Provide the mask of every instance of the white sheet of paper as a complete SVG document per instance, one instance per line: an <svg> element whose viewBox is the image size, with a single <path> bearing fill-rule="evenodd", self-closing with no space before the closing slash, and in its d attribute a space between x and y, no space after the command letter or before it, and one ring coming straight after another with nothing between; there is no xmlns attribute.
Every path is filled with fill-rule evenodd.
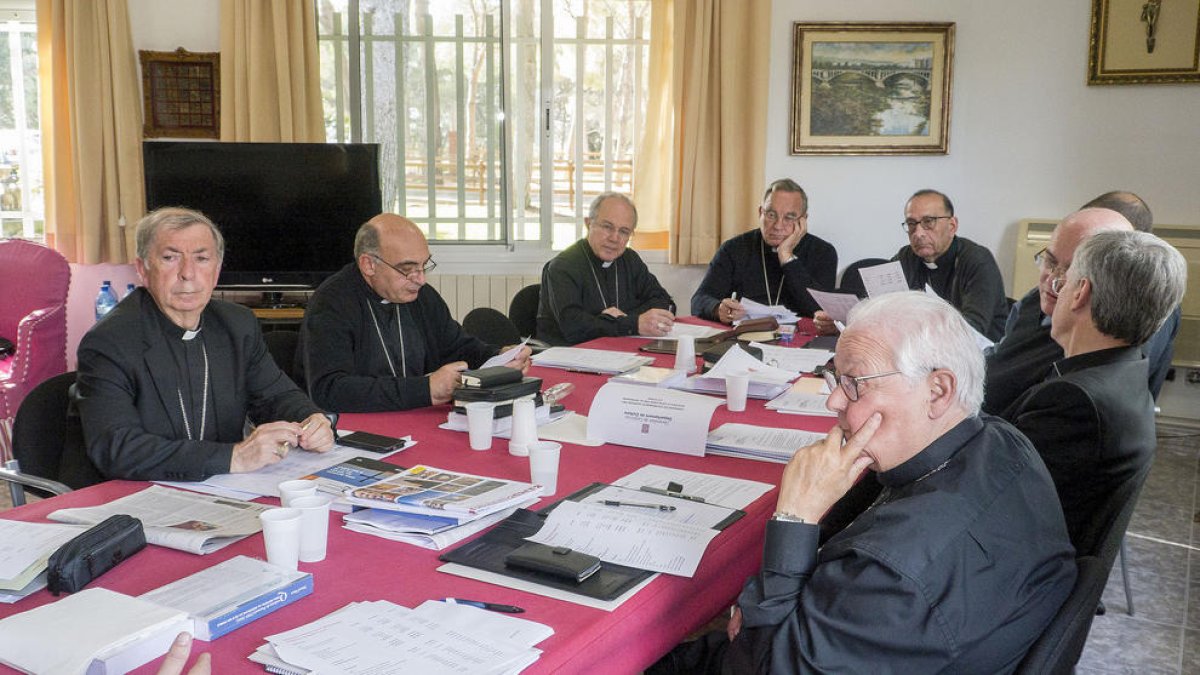
<svg viewBox="0 0 1200 675"><path fill-rule="evenodd" d="M837 413L829 410L826 406L828 398L828 393L813 393L806 391L800 391L793 389L767 403L764 407L783 413L821 416L826 417L836 417Z"/></svg>
<svg viewBox="0 0 1200 675"><path fill-rule="evenodd" d="M531 357L535 365L586 372L596 372L614 374L628 371L654 362L653 358L625 352L574 347L553 347Z"/></svg>
<svg viewBox="0 0 1200 675"><path fill-rule="evenodd" d="M594 447L598 447L604 444L603 440L587 438L588 417L574 412L568 412L568 414L554 421L538 427L538 439Z"/></svg>
<svg viewBox="0 0 1200 675"><path fill-rule="evenodd" d="M594 398L589 412L587 438L622 445L700 456L704 455L704 443L714 410L721 403L720 399L679 391L609 382L602 387Z"/></svg>
<svg viewBox="0 0 1200 675"><path fill-rule="evenodd" d="M636 337L670 340L676 340L682 336L691 336L697 340L710 337L724 331L714 327L675 322L666 336L650 336L640 335Z"/></svg>
<svg viewBox="0 0 1200 675"><path fill-rule="evenodd" d="M669 482L676 482L682 485L684 494L702 497L706 502L736 509L744 509L761 496L774 488L772 484L711 474L696 472L650 464L645 466L614 482L612 484L637 490L644 486L665 489Z"/></svg>
<svg viewBox="0 0 1200 675"><path fill-rule="evenodd" d="M531 647L553 635L554 631L550 626L532 621L471 606L433 600L428 600L417 607L414 611L452 628L474 632L490 639L510 641Z"/></svg>
<svg viewBox="0 0 1200 675"><path fill-rule="evenodd" d="M506 365L516 358L529 339L527 336L518 344L505 351L490 358L482 364L481 368L486 368Z"/></svg>
<svg viewBox="0 0 1200 675"><path fill-rule="evenodd" d="M644 517L690 524L701 527L714 528L730 516L733 510L720 505L693 501L624 487L608 485L580 500L580 502L616 509L637 509ZM672 512L640 507L623 507L607 506L602 503L606 500L646 504L654 504L675 507Z"/></svg>
<svg viewBox="0 0 1200 675"><path fill-rule="evenodd" d="M738 300L746 312L745 320L750 320L767 317L775 317L779 323L794 323L798 321L798 317L793 311L782 305L765 305L756 301L746 298ZM740 319L735 325L741 323Z"/></svg>
<svg viewBox="0 0 1200 675"><path fill-rule="evenodd" d="M909 290L907 282L900 261L893 261L870 267L859 268L859 272L869 297L877 297L884 294Z"/></svg>
<svg viewBox="0 0 1200 675"><path fill-rule="evenodd" d="M856 295L852 294L826 292L808 288L809 293L822 309L836 322L845 322L851 308L860 301Z"/></svg>
<svg viewBox="0 0 1200 675"><path fill-rule="evenodd" d="M787 451L789 455L797 449L821 440L825 438L825 434L796 429L763 427L755 425L727 423L710 432L708 442L714 445L755 450L778 451Z"/></svg>
<svg viewBox="0 0 1200 675"><path fill-rule="evenodd" d="M525 539L551 546L562 546L593 555L607 562L692 578L709 543L720 532L707 527L647 517L643 509L603 506L566 500L555 507L540 530Z"/></svg>
<svg viewBox="0 0 1200 675"><path fill-rule="evenodd" d="M78 526L59 524L35 523L0 519L0 580L12 579L23 573L29 566L47 558L64 543L84 531Z"/></svg>
<svg viewBox="0 0 1200 675"><path fill-rule="evenodd" d="M758 348L762 351L763 356L762 363L766 365L776 367L789 372L809 373L828 362L833 356L832 352L821 349L793 348L755 342L751 342L750 346Z"/></svg>
<svg viewBox="0 0 1200 675"><path fill-rule="evenodd" d="M734 345L725 352L715 365L700 377L708 379L724 379L728 374L743 371L750 371L750 381L767 384L787 384L801 376L799 371L768 364L755 358L738 345Z"/></svg>

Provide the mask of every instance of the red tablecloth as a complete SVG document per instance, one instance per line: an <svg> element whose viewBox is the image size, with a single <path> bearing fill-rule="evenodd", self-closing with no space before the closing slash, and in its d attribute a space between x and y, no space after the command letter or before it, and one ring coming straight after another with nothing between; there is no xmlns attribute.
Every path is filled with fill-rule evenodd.
<svg viewBox="0 0 1200 675"><path fill-rule="evenodd" d="M300 567L314 575L314 594L209 644L198 642L195 651L207 649L213 654L214 673L262 672L261 667L245 659L266 636L310 622L352 601L384 599L412 607L430 598L461 597L517 605L528 610L520 617L550 625L556 633L539 646L545 653L527 672L638 673L682 639L732 603L746 578L759 567L764 523L772 511L777 497L774 489L746 508L747 516L713 539L693 579L662 575L613 613L437 572L437 552L343 530L337 513L330 529L329 555L325 561ZM491 451L470 451L465 434L435 428L446 419L448 405L406 412L343 415L339 427L395 435L412 435L419 443L390 460L408 466L419 462L465 472L528 480L528 460L507 454L507 440L495 439ZM556 499L596 481L609 482L651 463L778 484L783 465L723 457L695 457L610 445L591 447L564 444ZM239 554L265 558L261 536L254 536L205 557L151 546L102 577L96 584L135 596ZM6 518L37 521L58 508L95 505L145 488L144 482L113 481L3 513ZM763 402L750 400L744 413L731 413L719 406L713 417L712 428L729 421L824 431L833 425L832 419L776 414L763 408ZM530 373L543 378L545 387L568 380L577 386L564 405L583 414L606 377L535 367ZM15 605L0 605L0 618L50 602L54 597L43 591ZM587 344L591 348L633 350L645 341L634 338L607 338ZM656 365L671 366L675 357L659 354ZM154 673L154 664L137 671ZM551 503L548 497L533 508Z"/></svg>

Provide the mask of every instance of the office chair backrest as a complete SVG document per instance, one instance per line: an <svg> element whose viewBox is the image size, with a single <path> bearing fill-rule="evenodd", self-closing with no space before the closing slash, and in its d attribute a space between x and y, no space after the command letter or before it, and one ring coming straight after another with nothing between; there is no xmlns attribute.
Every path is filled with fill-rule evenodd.
<svg viewBox="0 0 1200 675"><path fill-rule="evenodd" d="M70 389L75 383L76 373L71 371L48 379L34 388L24 400L15 418L13 429L13 456L19 461L21 472L61 482L76 489L101 482L105 479L86 455L81 422L78 414L71 411Z"/></svg>
<svg viewBox="0 0 1200 675"><path fill-rule="evenodd" d="M285 374L303 389L304 385L298 378L298 370L296 366L296 356L300 333L294 330L274 330L263 334L264 340L273 359L277 365Z"/></svg>
<svg viewBox="0 0 1200 675"><path fill-rule="evenodd" d="M482 307L471 310L465 317L462 325L465 332L489 344L499 346L513 345L521 342L521 336L515 325L502 313L490 307Z"/></svg>
<svg viewBox="0 0 1200 675"><path fill-rule="evenodd" d="M867 293L860 274L858 270L862 268L883 264L889 261L881 258L865 258L857 261L849 265L843 272L837 292L844 293L853 293L861 298L865 298Z"/></svg>
<svg viewBox="0 0 1200 675"><path fill-rule="evenodd" d="M1020 675L1070 675L1080 657L1106 583L1111 564L1105 565L1097 556L1086 556L1077 559L1077 576L1073 589L1048 626L1030 648L1016 671Z"/></svg>
<svg viewBox="0 0 1200 675"><path fill-rule="evenodd" d="M512 298L509 309L509 317L522 337L536 337L537 315L540 299L540 284L533 284L522 289Z"/></svg>

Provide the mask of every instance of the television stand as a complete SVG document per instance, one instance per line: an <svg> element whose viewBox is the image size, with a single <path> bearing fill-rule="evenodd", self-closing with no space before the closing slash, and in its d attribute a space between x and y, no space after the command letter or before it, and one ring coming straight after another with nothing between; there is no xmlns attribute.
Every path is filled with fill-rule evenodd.
<svg viewBox="0 0 1200 675"><path fill-rule="evenodd" d="M284 302L284 291L263 291L261 294L261 302L256 306L261 309L287 309L303 307L303 303L293 302Z"/></svg>

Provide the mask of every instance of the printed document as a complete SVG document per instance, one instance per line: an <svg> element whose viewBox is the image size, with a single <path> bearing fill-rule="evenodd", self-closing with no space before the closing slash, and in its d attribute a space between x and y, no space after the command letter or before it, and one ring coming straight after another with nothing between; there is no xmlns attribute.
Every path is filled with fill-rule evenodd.
<svg viewBox="0 0 1200 675"><path fill-rule="evenodd" d="M593 555L606 562L692 578L708 543L718 534L717 530L702 526L647 517L642 509L614 507L568 501L558 504L547 518L544 526L534 535L525 539L551 546L562 546Z"/></svg>
<svg viewBox="0 0 1200 675"><path fill-rule="evenodd" d="M837 413L828 409L826 405L829 395L828 390L816 393L794 388L768 402L765 407L782 413L832 417L836 417Z"/></svg>
<svg viewBox="0 0 1200 675"><path fill-rule="evenodd" d="M715 454L762 459L784 463L790 460L796 450L824 439L826 434L794 429L761 427L747 424L727 423L710 432L708 439L708 449Z"/></svg>
<svg viewBox="0 0 1200 675"><path fill-rule="evenodd" d="M882 264L858 269L859 273L869 297L877 297L888 293L908 291L909 289L901 264L898 260Z"/></svg>
<svg viewBox="0 0 1200 675"><path fill-rule="evenodd" d="M697 394L635 385L609 382L602 387L594 398L588 416L588 437L622 445L700 456L704 454L704 443L713 413L721 400Z"/></svg>
<svg viewBox="0 0 1200 675"><path fill-rule="evenodd" d="M807 288L809 293L822 309L836 322L845 323L851 309L860 302L859 298L851 293L837 293L821 291L811 288Z"/></svg>
<svg viewBox="0 0 1200 675"><path fill-rule="evenodd" d="M690 471L656 465L646 465L611 484L638 490L644 487L666 489L669 483L674 482L683 485L682 494L700 497L708 503L735 509L744 509L761 496L774 488L774 484Z"/></svg>
<svg viewBox="0 0 1200 675"><path fill-rule="evenodd" d="M785 371L801 373L812 373L818 366L823 366L834 356L832 352L820 349L794 348L755 342L751 342L750 346L760 349L763 355L762 363Z"/></svg>
<svg viewBox="0 0 1200 675"><path fill-rule="evenodd" d="M526 337L518 344L505 351L490 358L482 364L481 369L490 367L506 365L515 359L526 344L530 338Z"/></svg>
<svg viewBox="0 0 1200 675"><path fill-rule="evenodd" d="M609 485L594 492L579 500L581 502L616 509L637 509L644 517L695 525L701 527L714 528L731 517L732 509L719 505L676 498L629 488ZM638 506L630 507L605 505L604 501L612 501L673 507L674 510L666 511Z"/></svg>
<svg viewBox="0 0 1200 675"><path fill-rule="evenodd" d="M0 590L21 590L35 576L46 568L46 561L60 546L84 531L80 527L56 524L33 523L9 520L0 520ZM38 571L19 585L14 586L7 582L17 583L18 579L24 577L31 567L38 567Z"/></svg>
<svg viewBox="0 0 1200 675"><path fill-rule="evenodd" d="M644 365L649 365L654 362L654 358L618 351L571 347L553 347L531 357L535 365L585 372L615 374L629 371Z"/></svg>
<svg viewBox="0 0 1200 675"><path fill-rule="evenodd" d="M711 337L723 332L723 329L707 326L675 322L666 336L652 336L640 335L636 337L669 340L676 340L684 336L691 336L696 340L700 340Z"/></svg>
<svg viewBox="0 0 1200 675"><path fill-rule="evenodd" d="M154 485L143 490L102 505L91 507L60 509L49 514L48 518L60 522L95 525L115 514L128 514L142 521L148 543L197 554L211 553L261 530L259 514L271 507L265 505L205 495Z"/></svg>

